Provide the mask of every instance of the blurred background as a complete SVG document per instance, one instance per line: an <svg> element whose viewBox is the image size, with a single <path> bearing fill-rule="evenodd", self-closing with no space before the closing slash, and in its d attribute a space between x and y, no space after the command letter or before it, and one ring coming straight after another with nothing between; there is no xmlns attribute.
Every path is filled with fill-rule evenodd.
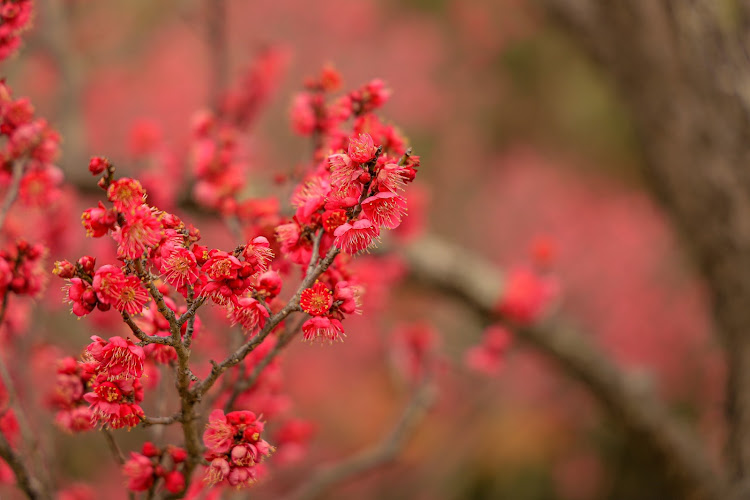
<svg viewBox="0 0 750 500"><path fill-rule="evenodd" d="M394 94L382 113L399 126L423 161L415 187L423 208L412 211L425 225L416 229L445 239L508 270L531 263L533 246L545 240L553 249L550 267L561 286L558 308L632 375L666 399L671 407L696 425L718 458L723 435L720 418L724 371L719 350L712 339L704 289L689 265L664 214L644 190L638 146L630 119L609 82L529 0L275 0L204 2L193 0L39 0L34 25L18 55L5 64L4 74L17 95L26 95L64 136L62 166L69 181L95 194L87 169L88 156L105 154L125 173L158 179L165 172L179 180L187 177L191 117L210 104L215 78L208 21L225 4L223 36L229 81L241 76L263 50L273 49L282 62L273 89L245 140L248 168L246 196L272 195L275 174L287 172L303 161L311 146L289 129L290 102L304 79L329 62L342 73L345 88L354 88L374 78L382 78ZM305 456L277 470L247 497L274 498L313 475L321 464L332 463L377 443L393 426L410 394L391 351L404 323L427 322L436 329L441 359L437 402L397 462L335 487L324 498L575 500L677 498L653 468L653 460L552 363L514 341L497 376L474 373L463 363L466 349L478 343L484 326L473 314L440 294L399 281L399 263L386 268L394 281L367 292L364 317L347 322L347 342L319 349L294 341L282 366L289 406L279 410L315 424ZM32 337L52 341L63 354L77 355L89 334L114 334L111 323L72 320L53 281L44 316L33 323ZM68 483L108 481L105 444L96 436L72 437L51 428L43 432L56 442L59 465ZM68 242L51 258L76 258L81 252L80 209L59 215L70 220ZM212 244L232 245L230 233L218 223L205 229L188 209L184 218L195 221ZM146 433L137 429L124 438L124 448L136 450Z"/></svg>

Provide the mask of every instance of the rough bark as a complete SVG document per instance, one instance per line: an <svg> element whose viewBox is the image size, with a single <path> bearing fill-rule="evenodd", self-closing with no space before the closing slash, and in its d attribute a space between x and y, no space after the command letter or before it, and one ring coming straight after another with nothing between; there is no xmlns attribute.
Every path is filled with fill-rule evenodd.
<svg viewBox="0 0 750 500"><path fill-rule="evenodd" d="M731 477L743 497L750 497L750 308L750 125L750 59L747 51L750 34L750 3L745 1L695 0L620 0L608 2L593 0L540 0L544 7L613 79L632 114L641 142L650 185L675 222L708 285L717 329L726 348L729 371L726 408L728 429L727 456Z"/></svg>

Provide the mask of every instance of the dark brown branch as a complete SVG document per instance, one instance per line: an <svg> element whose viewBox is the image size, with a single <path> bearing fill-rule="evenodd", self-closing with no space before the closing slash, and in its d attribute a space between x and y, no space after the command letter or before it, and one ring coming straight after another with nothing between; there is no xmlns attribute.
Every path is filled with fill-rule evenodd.
<svg viewBox="0 0 750 500"><path fill-rule="evenodd" d="M619 370L600 349L596 348L587 338L565 324L563 320L556 318L554 322L547 322L531 327L514 329L519 337L552 359L569 375L583 384L603 407L645 446L650 448L662 458L666 474L674 477L688 498L717 500L729 498L727 485L719 473L715 470L703 445L693 432L669 412L662 402ZM464 249L427 237L408 247L406 251L413 278L426 285L457 297L487 320L495 321L502 320L493 309L502 285L500 272L477 256L472 256Z"/></svg>

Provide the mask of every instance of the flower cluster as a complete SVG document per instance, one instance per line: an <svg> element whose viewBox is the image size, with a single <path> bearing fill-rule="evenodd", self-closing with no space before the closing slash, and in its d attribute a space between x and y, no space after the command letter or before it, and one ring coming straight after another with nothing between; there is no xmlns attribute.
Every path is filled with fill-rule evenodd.
<svg viewBox="0 0 750 500"><path fill-rule="evenodd" d="M4 60L15 52L18 48L20 44L20 33L28 27L32 16L32 4L31 0L3 0L0 4L0 61Z"/></svg>
<svg viewBox="0 0 750 500"><path fill-rule="evenodd" d="M187 433L196 432L193 440L185 439L187 458L165 460L170 453L150 447L131 455L122 472L128 477L130 491L148 491L163 485L170 493L185 491L190 482L189 474L202 457L209 462L205 482L247 487L263 474L261 463L274 449L261 437L265 425L247 407L278 425L284 460L291 462L300 456L313 427L286 414L292 402L285 392L279 359L274 357L299 330L304 341L337 342L344 338L343 320L360 312L364 280L352 263L354 255L368 248L384 229L394 229L405 219L408 187L415 177L420 159L409 151L395 127L383 123L372 113L387 100L388 93L378 80L329 103L327 94L340 86L340 76L331 67L307 83L307 91L315 100L315 151L306 173L301 174L290 203L294 212L284 212L277 201L236 199L245 181L239 128L246 127L254 112L252 109L265 94L264 71L257 70L245 93L229 94L217 113L204 113L193 123L194 198L202 205L233 219L244 242L231 250L202 245L200 232L178 216L158 207L137 178L115 176L115 165L105 157L92 157L88 167L107 197L82 213L81 221L88 237L110 239L114 243L117 261L97 263L97 256L86 255L74 262L57 261L54 272L66 281L67 300L76 316L86 316L97 310L100 319L123 319L138 343L116 335L107 340L94 336L80 363L71 365L70 359L60 365L54 406L68 431L99 426L113 429L145 424L180 421ZM212 356L229 343L204 334L198 344L192 344L202 326L200 307L210 306L250 336L220 363L214 361L209 376L191 362L191 355ZM160 373L172 369L177 380L181 406L179 417L154 419L143 414L144 389L149 391ZM196 405L221 375L226 377L215 399L203 439L206 451L199 447L197 430L190 431L186 422L196 422ZM295 271L302 270L302 283L287 291L288 283L299 283ZM288 316L303 313L302 322L292 322ZM78 420L88 415L88 427ZM279 63L268 59L267 67Z"/></svg>
<svg viewBox="0 0 750 500"><path fill-rule="evenodd" d="M111 337L108 341L93 335L92 342L86 349L86 356L82 366L85 376L89 378L91 391L82 396L90 405L91 411L100 424L116 429L135 426L139 423L144 414L140 404L143 400L143 388L139 379L143 375L145 355L143 349L130 341L117 336Z"/></svg>
<svg viewBox="0 0 750 500"><path fill-rule="evenodd" d="M36 298L41 294L47 282L47 274L43 265L44 257L47 252L46 248L38 244L32 245L24 240L18 240L14 245L5 250L0 250L0 301L3 305L0 314L0 319L3 323L0 332L0 338L5 339L13 337L23 330L18 328L16 319L26 314L22 305L16 304L9 306L11 294Z"/></svg>
<svg viewBox="0 0 750 500"><path fill-rule="evenodd" d="M216 304L228 306L231 312L235 309L242 310L251 306L240 302L240 298L244 297L254 288L253 286L261 273L266 271L267 267L273 256L268 240L261 236L254 239L247 245L234 253L230 253L216 249L205 251L200 260L202 274L196 287L196 292L201 296L211 298ZM262 321L251 328L246 327L249 331L258 326L262 327Z"/></svg>
<svg viewBox="0 0 750 500"><path fill-rule="evenodd" d="M123 473L128 479L127 489L133 492L147 491L153 487L158 478L164 478L164 487L169 493L176 494L182 492L186 486L183 470L183 465L187 458L187 453L184 449L170 445L164 449L160 449L147 440L144 444L140 453L130 452L130 459L125 462L122 467Z"/></svg>
<svg viewBox="0 0 750 500"><path fill-rule="evenodd" d="M233 487L246 487L257 481L262 472L259 465L263 459L271 454L275 449L260 437L264 429L264 423L259 420L253 412L247 411L236 411L226 414L221 410L214 410L210 415L203 437L207 450L205 457L210 463L206 473L205 479L211 486L225 482Z"/></svg>
<svg viewBox="0 0 750 500"><path fill-rule="evenodd" d="M41 207L49 205L60 196L60 188L63 178L62 171L53 164L59 153L60 136L43 118L34 118L34 109L30 101L26 98L13 99L9 88L5 82L0 82L0 138L4 139L0 152L0 186L10 187L19 168L22 175L20 181L18 193L21 202L28 206ZM0 18L8 6L16 2L3 2L0 12ZM2 30L5 25L0 23L0 54L2 51ZM16 5L22 5L29 2L23 2Z"/></svg>
<svg viewBox="0 0 750 500"><path fill-rule="evenodd" d="M329 103L326 96L340 85L340 76L331 68L325 68L318 78L308 79L305 91L296 97L292 109L292 127L302 135L311 135L315 138L316 151L309 172L295 190L291 200L295 213L291 220L282 221L275 229L279 253L295 264L303 266L316 262L334 248L352 256L366 249L381 235L381 229L393 229L399 226L407 213L406 188L415 178L421 160L406 149L404 140L393 126L382 123L373 112L386 102L389 94L381 81L374 81ZM346 259L336 259L316 284L301 292L300 308L312 316L302 327L305 340L338 341L345 335L342 321L346 315L357 312L361 288L348 270ZM350 130L344 127L350 118L353 122Z"/></svg>
<svg viewBox="0 0 750 500"><path fill-rule="evenodd" d="M24 240L18 240L12 249L0 251L0 294L4 295L11 292L17 295L27 295L33 297L37 296L42 290L46 282L46 273L43 267L42 262L47 250L43 246L38 244L32 245Z"/></svg>
<svg viewBox="0 0 750 500"><path fill-rule="evenodd" d="M58 361L55 383L53 390L48 396L48 404L57 411L55 422L59 427L68 432L81 432L93 429L94 418L88 403L84 398L92 373L86 370L72 357L66 357Z"/></svg>
<svg viewBox="0 0 750 500"><path fill-rule="evenodd" d="M79 259L76 265L66 261L56 261L54 273L60 277L68 280L67 290L68 300L72 305L72 312L79 317L87 315L97 308L101 311L108 311L113 305L118 311L129 314L139 314L150 297L137 276L126 275L121 268L111 265L105 265L95 270L96 259L91 256L84 256Z"/></svg>

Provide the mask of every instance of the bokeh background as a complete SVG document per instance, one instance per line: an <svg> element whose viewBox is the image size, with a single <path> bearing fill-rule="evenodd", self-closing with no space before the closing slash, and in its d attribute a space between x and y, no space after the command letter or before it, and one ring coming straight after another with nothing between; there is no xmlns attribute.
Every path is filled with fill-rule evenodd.
<svg viewBox="0 0 750 500"><path fill-rule="evenodd" d="M263 49L278 50L284 63L269 99L245 139L249 162L246 195L265 196L273 192L273 176L302 162L311 145L289 130L290 101L304 78L330 62L342 73L347 89L381 77L394 92L383 113L402 129L423 161L417 183L424 206L412 215L424 219L424 231L450 241L507 269L530 264L530 249L541 237L555 248L552 269L562 287L557 307L633 376L665 398L671 407L696 425L719 457L723 429L720 424L723 372L720 353L712 338L704 292L663 212L644 190L638 145L628 115L609 81L527 0L256 0L227 0L224 32L230 80L240 75ZM669 485L653 472L653 460L552 363L515 341L498 376L473 373L463 362L465 350L479 341L483 326L470 312L437 293L396 281L399 264L392 264L393 284L368 292L363 318L348 323L346 343L318 348L295 342L283 364L290 413L315 422L316 430L304 459L279 470L249 494L251 498L275 498L313 475L320 465L334 462L377 443L393 425L410 394L392 358L394 336L405 322L430 322L440 335L439 399L397 462L334 488L326 498L577 500L674 498ZM19 54L5 65L4 73L17 94L30 96L40 116L48 117L64 136L62 166L69 181L83 187L89 182L87 157L106 154L126 173L148 176L170 171L177 190L186 176L191 117L208 105L214 78L207 24L215 4L193 0L40 0L34 26ZM49 427L50 415L37 415L41 431L56 443L57 461L68 482L120 481L98 436L69 437ZM43 316L34 320L31 336L52 341L63 353L76 355L90 334L114 333L110 323L72 320L53 281ZM69 220L69 245L53 258L74 258L81 253L79 210L58 215ZM232 245L229 231L215 220L203 233L214 244ZM136 429L124 439L124 447L135 450L147 434ZM159 144L158 151L143 155L143 144Z"/></svg>

